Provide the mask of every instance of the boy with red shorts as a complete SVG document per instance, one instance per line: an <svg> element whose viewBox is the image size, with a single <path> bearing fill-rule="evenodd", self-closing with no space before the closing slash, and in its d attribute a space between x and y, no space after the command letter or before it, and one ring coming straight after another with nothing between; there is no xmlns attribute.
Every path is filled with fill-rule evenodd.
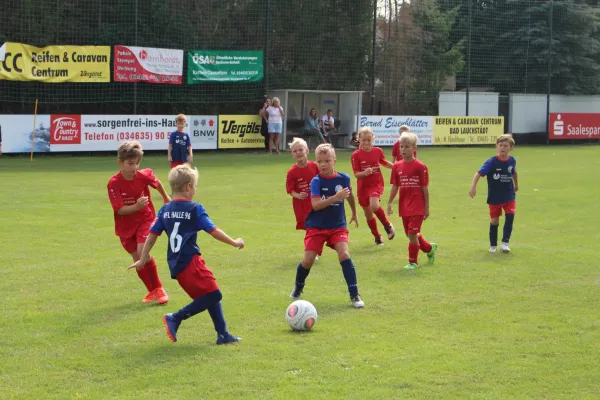
<svg viewBox="0 0 600 400"><path fill-rule="evenodd" d="M392 214L392 203L399 189L400 192L399 201L399 214L402 218L404 229L409 239L408 251L409 257L409 263L403 268L411 270L418 266L418 254L420 250L426 253L430 263L434 263L437 244L427 242L420 232L423 221L429 217L429 194L428 190L429 176L427 167L420 161L414 158L414 154L417 144L417 136L411 133L402 133L400 140L400 152L403 159L395 163L392 170L391 181L392 187L388 202L388 215Z"/></svg>
<svg viewBox="0 0 600 400"><path fill-rule="evenodd" d="M286 190L293 198L292 202L294 212L296 219L296 230L305 230L305 222L308 215L312 209L310 194L310 181L320 172L315 162L308 160L308 156L309 150L306 141L300 138L295 138L289 144L292 155L297 162L288 170L286 177Z"/></svg>
<svg viewBox="0 0 600 400"><path fill-rule="evenodd" d="M357 308L365 307L360 295L359 296L355 267L348 251L348 234L344 204L344 200L347 199L352 211L351 221L358 227L354 197L351 190L350 178L347 174L336 172L334 168L336 161L335 151L331 144L320 144L315 151L320 173L311 180L311 201L313 210L309 214L306 220L305 249L304 257L297 268L296 279L294 289L290 295L291 299L299 299L304 289L306 277L308 276L317 256L321 255L324 244L336 250L348 288L352 305Z"/></svg>
<svg viewBox="0 0 600 400"><path fill-rule="evenodd" d="M354 174L357 179L358 187L358 198L359 204L363 209L367 222L377 246L383 246L383 241L381 235L378 230L377 219L381 222L387 234L388 240L392 240L395 235L394 228L388 219L384 210L380 205L380 198L384 191L384 180L381 172L380 165L384 166L391 169L394 164L386 160L382 149L378 147L373 146L374 134L370 127L363 127L358 132L358 139L361 147L351 155L351 162Z"/></svg>
<svg viewBox="0 0 600 400"><path fill-rule="evenodd" d="M234 240L221 230L216 227L207 214L205 208L200 204L192 201L197 189L198 172L187 164L173 168L169 174L169 181L173 194L173 200L161 208L148 236L139 261L129 267L138 269L149 256L150 251L163 231L167 233L169 241L167 255L171 277L176 280L193 301L175 313L165 314L163 318L167 334L173 342L177 342L177 331L182 321L206 310L210 315L218 335L216 345L238 342L242 339L232 335L227 331L221 303L222 295L213 274L207 267L197 244L197 231L205 231L215 239L240 249L244 248L244 241L240 238Z"/></svg>
<svg viewBox="0 0 600 400"><path fill-rule="evenodd" d="M497 244L499 221L503 209L506 215L500 251L510 253L509 242L511 236L516 208L516 191L518 191L518 183L516 167L516 159L508 154L513 150L515 142L511 134L505 134L498 137L496 145L497 155L488 159L476 174L475 174L469 194L473 199L476 194L476 186L481 176L487 176L488 186L488 195L487 202L489 206L491 220L489 233L490 243L490 247L489 251L493 253L497 252Z"/></svg>
<svg viewBox="0 0 600 400"><path fill-rule="evenodd" d="M118 148L118 162L121 168L120 172L111 177L107 185L109 198L114 212L115 232L120 238L123 248L132 256L134 261L138 261L150 227L155 217L155 213L148 186L156 189L162 196L164 203L168 203L170 199L162 184L156 177L152 169L139 169L143 154L142 145L136 141L129 141L121 144ZM168 302L168 297L158 276L156 262L150 257L137 272L139 277L144 283L149 293L141 300L145 303L156 301L160 304Z"/></svg>

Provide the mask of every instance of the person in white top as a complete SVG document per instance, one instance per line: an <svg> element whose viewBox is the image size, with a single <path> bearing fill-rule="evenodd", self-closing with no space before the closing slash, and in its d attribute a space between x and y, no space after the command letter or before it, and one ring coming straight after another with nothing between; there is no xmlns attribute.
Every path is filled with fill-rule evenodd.
<svg viewBox="0 0 600 400"><path fill-rule="evenodd" d="M279 137L282 132L282 118L284 114L284 110L280 105L280 100L277 96L272 99L272 105L267 108L266 111L268 114L268 128L270 145L269 146L269 153L272 154L271 150L274 143L275 145L277 155L280 153L279 148Z"/></svg>
<svg viewBox="0 0 600 400"><path fill-rule="evenodd" d="M329 137L329 133L333 132L335 128L335 121L333 115L333 111L330 109L328 109L326 114L321 117L321 125L320 127L327 142L331 143L331 138Z"/></svg>

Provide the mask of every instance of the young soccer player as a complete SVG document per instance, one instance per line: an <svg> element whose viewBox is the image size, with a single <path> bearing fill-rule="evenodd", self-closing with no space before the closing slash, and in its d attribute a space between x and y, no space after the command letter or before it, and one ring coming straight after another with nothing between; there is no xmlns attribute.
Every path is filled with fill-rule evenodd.
<svg viewBox="0 0 600 400"><path fill-rule="evenodd" d="M306 141L300 138L295 138L289 143L291 154L297 162L287 171L286 182L286 190L293 198L292 202L294 212L296 219L296 230L305 230L305 222L308 215L312 209L312 205L310 195L310 182L319 172L318 166L315 162L308 160L309 149Z"/></svg>
<svg viewBox="0 0 600 400"><path fill-rule="evenodd" d="M381 235L378 230L377 219L382 223L389 240L393 239L395 235L394 229L387 217L384 210L380 205L380 198L384 191L384 180L379 166L381 165L391 169L393 164L386 159L381 148L373 146L374 135L370 127L362 127L358 132L358 140L361 147L352 154L351 159L353 171L358 183L358 198L359 204L363 209L368 225L374 237L375 244L379 246L383 246L383 241Z"/></svg>
<svg viewBox="0 0 600 400"><path fill-rule="evenodd" d="M430 263L434 263L437 244L427 242L420 232L423 221L429 217L429 193L428 189L429 175L427 167L420 161L414 158L414 154L417 144L417 136L406 132L401 135L400 141L400 152L403 159L393 165L391 180L392 187L388 202L388 215L392 214L392 203L399 189L400 192L399 201L399 214L402 218L405 232L409 239L408 251L409 257L409 263L403 268L412 270L418 266L418 254L420 250L426 253Z"/></svg>
<svg viewBox="0 0 600 400"><path fill-rule="evenodd" d="M320 174L312 179L310 187L311 193L312 210L306 219L305 250L304 256L297 268L294 290L290 294L291 299L299 299L303 291L306 279L315 261L317 255L321 255L324 244L336 250L348 288L352 305L357 308L364 308L364 303L359 294L355 269L353 262L348 251L348 234L344 204L344 200L347 199L352 211L350 222L358 226L355 203L351 187L350 178L347 174L336 172L334 168L336 161L335 149L329 144L320 144L315 151Z"/></svg>
<svg viewBox="0 0 600 400"><path fill-rule="evenodd" d="M193 159L193 153L189 134L185 133L184 130L186 126L187 120L186 116L183 114L176 115L176 122L177 130L171 133L169 138L168 155L168 160L171 166L171 169L179 165L186 163L192 163Z"/></svg>
<svg viewBox="0 0 600 400"><path fill-rule="evenodd" d="M481 176L487 176L488 186L488 193L487 202L489 206L491 221L489 231L490 247L489 251L493 253L497 252L497 245L499 221L503 209L506 214L500 251L503 252L510 252L509 243L512 231L516 207L516 193L518 190L518 183L516 167L516 159L508 154L513 150L515 142L511 134L505 134L498 137L496 143L497 155L487 160L475 175L473 179L469 194L473 199L476 195L476 186Z"/></svg>
<svg viewBox="0 0 600 400"><path fill-rule="evenodd" d="M392 149L392 158L394 162L397 162L402 160L402 158L400 150L400 140L398 140L394 145ZM399 134L402 135L402 133L406 132L410 132L410 128L406 125L402 125L399 129ZM414 154L414 158L417 158L417 150L415 147Z"/></svg>
<svg viewBox="0 0 600 400"><path fill-rule="evenodd" d="M197 244L197 231L205 231L215 239L240 249L244 248L244 241L240 238L234 240L221 230L216 227L207 214L205 208L200 204L192 201L197 189L198 171L187 165L180 165L169 172L169 181L173 194L173 200L160 209L141 254L141 259L129 267L138 269L142 267L157 239L165 230L169 239L167 254L171 277L176 280L193 301L175 313L165 314L163 318L167 334L173 342L177 342L177 331L182 321L206 310L210 315L218 335L216 345L239 342L241 339L232 335L227 331L221 303L222 295L212 273L207 267Z"/></svg>
<svg viewBox="0 0 600 400"><path fill-rule="evenodd" d="M107 185L109 198L114 212L115 232L120 238L123 248L132 256L134 261L138 261L145 241L148 236L149 229L155 217L155 211L148 186L155 189L161 194L164 203L168 203L170 199L161 182L156 178L152 169L139 169L143 154L142 145L136 141L127 141L118 146L118 163L121 168L120 172L111 177ZM168 303L168 297L158 276L156 263L153 257L148 257L137 272L139 277L144 283L148 291L142 302L147 303L156 301L160 304Z"/></svg>

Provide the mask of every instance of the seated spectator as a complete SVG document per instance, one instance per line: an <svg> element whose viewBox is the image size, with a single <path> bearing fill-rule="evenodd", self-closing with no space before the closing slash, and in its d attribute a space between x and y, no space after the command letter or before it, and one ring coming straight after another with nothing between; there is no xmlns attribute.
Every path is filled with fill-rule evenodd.
<svg viewBox="0 0 600 400"><path fill-rule="evenodd" d="M309 113L305 120L304 129L304 133L308 135L314 135L318 138L320 143L327 143L321 132L319 128L319 124L317 116L317 112L315 108L312 108Z"/></svg>
<svg viewBox="0 0 600 400"><path fill-rule="evenodd" d="M329 136L329 134L335 131L335 120L333 116L333 111L330 109L328 109L326 114L321 117L321 127L320 127L323 134L323 135L328 142L331 143L331 139Z"/></svg>

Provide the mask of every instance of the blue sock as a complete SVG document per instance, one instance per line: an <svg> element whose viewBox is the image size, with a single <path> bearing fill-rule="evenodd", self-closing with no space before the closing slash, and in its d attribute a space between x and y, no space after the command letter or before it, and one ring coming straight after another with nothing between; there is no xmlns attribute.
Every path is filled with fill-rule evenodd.
<svg viewBox="0 0 600 400"><path fill-rule="evenodd" d="M222 298L221 290L217 290L195 299L189 304L185 306L172 315L179 320L186 320L192 316L204 311L212 307L216 304L219 303Z"/></svg>
<svg viewBox="0 0 600 400"><path fill-rule="evenodd" d="M305 285L305 281L310 272L310 269L306 269L302 266L301 262L297 267L297 271L295 285L303 289Z"/></svg>
<svg viewBox="0 0 600 400"><path fill-rule="evenodd" d="M497 246L498 232L499 225L496 225L490 224L489 234L490 242L490 246L495 247Z"/></svg>
<svg viewBox="0 0 600 400"><path fill-rule="evenodd" d="M340 263L342 267L342 271L345 279L347 283L349 292L351 297L357 296L358 292L358 288L356 274L354 265L352 259L349 258L341 262Z"/></svg>
<svg viewBox="0 0 600 400"><path fill-rule="evenodd" d="M226 328L226 324L222 308L220 301L207 309L210 315L217 333L222 336L227 336L228 332Z"/></svg>
<svg viewBox="0 0 600 400"><path fill-rule="evenodd" d="M503 229L503 237L502 242L505 243L509 243L510 238L512 233L513 224L515 215L513 214L506 214L505 217L505 221Z"/></svg>

